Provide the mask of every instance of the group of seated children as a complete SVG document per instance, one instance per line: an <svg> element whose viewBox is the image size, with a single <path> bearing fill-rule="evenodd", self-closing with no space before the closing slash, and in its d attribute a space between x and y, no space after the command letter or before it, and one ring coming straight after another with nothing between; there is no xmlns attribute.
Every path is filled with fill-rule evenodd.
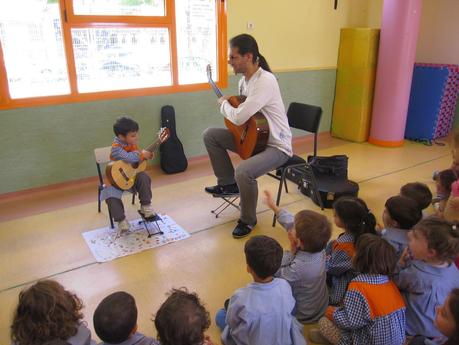
<svg viewBox="0 0 459 345"><path fill-rule="evenodd" d="M306 344L302 324L317 323L319 327L310 330L309 337L314 343L395 345L408 344L459 344L459 271L453 263L459 252L459 231L455 225L436 215L422 218L422 199L430 194L426 185L416 183L403 186L400 195L388 198L383 215L384 228L378 227L375 218L362 199L351 197L340 198L334 204L334 224L344 231L336 240L330 241L332 226L325 216L310 210L299 211L295 216L276 206L269 193L265 191L265 202L275 213L280 223L287 231L290 247L286 252L275 239L266 236L255 236L246 241L244 249L248 272L253 278L253 282L237 290L216 315L216 323L222 332L222 341L224 345ZM137 332L137 308L134 298L126 292L115 292L102 300L93 314L94 329L103 344L142 345L213 345L212 340L204 334L211 324L209 314L196 294L183 290L173 290L154 316L157 340ZM43 280L20 293L19 301L11 328L11 338L14 345L66 344L77 345L94 344L89 330L82 321L82 301L55 281Z"/></svg>
<svg viewBox="0 0 459 345"><path fill-rule="evenodd" d="M144 335L138 331L137 320L138 312L134 296L122 291L114 292L103 299L96 308L93 317L94 330L101 340L100 345L118 344L131 345L213 345L212 341L204 334L210 325L210 316L198 297L195 293L190 293L185 289L173 289L166 300L159 308L154 319L158 340ZM83 319L82 309L83 304L80 298L68 291L58 282L51 280L42 280L20 293L19 300L11 327L11 337L13 345L96 345Z"/></svg>
<svg viewBox="0 0 459 345"><path fill-rule="evenodd" d="M399 195L387 199L382 217L384 226L377 225L376 219L363 200L355 197L343 197L334 202L334 224L343 231L336 240L331 241L332 226L325 216L310 210L299 211L295 216L275 205L270 194L265 191L265 202L275 213L279 222L286 230L290 245L285 252L277 241L267 236L254 236L245 243L244 250L248 272L253 278L253 282L237 290L216 315L216 323L222 332L221 337L224 345L306 345L302 324L317 323L319 327L309 330L309 339L316 343L333 344L380 345L459 344L459 272L454 262L459 254L459 229L455 225L459 220L459 134L455 134L453 142L453 167L436 174L438 210L435 215L425 215L432 200L432 194L427 186L421 183L409 183L401 187ZM204 334L210 325L210 316L197 295L183 290L172 290L154 317L157 340L139 333L137 327L137 308L134 298L126 292L115 292L103 299L95 310L93 317L94 329L103 344L142 345L213 345L212 341ZM11 338L14 345L85 345L94 344L89 330L82 320L82 301L55 281L43 280L21 292L11 328ZM116 193L112 189L113 194L105 195L116 221L124 222L124 211ZM140 197L144 213L152 212L150 204L151 196L144 187L138 186L143 191ZM115 149L130 144L128 139L124 142L114 143ZM120 150L124 160L133 155ZM143 157L134 149L137 161Z"/></svg>

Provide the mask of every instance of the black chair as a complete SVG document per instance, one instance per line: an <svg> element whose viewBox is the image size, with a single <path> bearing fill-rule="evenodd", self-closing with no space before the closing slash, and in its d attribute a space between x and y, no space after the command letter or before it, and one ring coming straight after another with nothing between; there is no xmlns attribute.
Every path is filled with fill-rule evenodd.
<svg viewBox="0 0 459 345"><path fill-rule="evenodd" d="M100 197L102 190L106 187L103 180L103 176L101 168L102 165L105 165L111 161L110 158L111 146L99 148L94 149L94 153L96 164L99 179L98 192L98 212L101 213L101 204ZM110 209L108 209L110 224L111 228L114 229L114 224ZM135 191L132 196L132 204L135 205Z"/></svg>
<svg viewBox="0 0 459 345"><path fill-rule="evenodd" d="M306 131L314 134L313 156L317 156L317 140L319 127L322 114L322 108L317 106L293 102L289 106L287 113L287 115L290 127ZM294 154L286 163L276 169L276 173L269 172L267 175L274 178L279 181L278 191L276 201L276 205L279 206L282 192L282 187L284 186L287 193L288 193L286 178L286 172L295 172L301 175L305 183L309 185L308 188L311 189L311 193L319 196L318 185L310 166L304 159ZM275 226L276 222L276 215L274 215L272 226ZM320 197L319 197L318 197L322 211L323 207Z"/></svg>

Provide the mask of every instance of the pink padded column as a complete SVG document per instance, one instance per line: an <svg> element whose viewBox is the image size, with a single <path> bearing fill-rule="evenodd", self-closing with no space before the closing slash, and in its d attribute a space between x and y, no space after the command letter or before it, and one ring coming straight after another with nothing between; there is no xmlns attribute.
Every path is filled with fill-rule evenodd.
<svg viewBox="0 0 459 345"><path fill-rule="evenodd" d="M382 146L403 146L403 141L407 115L416 49L420 20L422 0L384 0L383 11L378 59L370 136L368 140L370 143Z"/></svg>

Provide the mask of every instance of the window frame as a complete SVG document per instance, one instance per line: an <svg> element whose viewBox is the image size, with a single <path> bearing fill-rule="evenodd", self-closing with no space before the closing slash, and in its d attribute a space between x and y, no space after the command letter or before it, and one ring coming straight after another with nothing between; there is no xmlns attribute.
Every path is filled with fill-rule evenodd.
<svg viewBox="0 0 459 345"><path fill-rule="evenodd" d="M9 89L1 42L0 43L0 110L47 105L51 105L121 98L148 96L175 93L200 91L210 89L209 83L202 83L179 85L178 80L178 69L177 46L175 12L175 0L165 0L165 16L111 16L89 15L74 15L73 10L73 0L59 0L61 25L62 29L65 55L67 63L67 71L70 87L70 95L46 96L16 99L12 99L9 94ZM166 86L95 92L81 93L77 92L77 79L71 32L71 28L99 28L102 27L133 28L145 27L152 28L161 27L169 30L172 85ZM227 12L225 0L215 0L217 16L217 43L218 85L223 88L227 86L228 81L227 66Z"/></svg>

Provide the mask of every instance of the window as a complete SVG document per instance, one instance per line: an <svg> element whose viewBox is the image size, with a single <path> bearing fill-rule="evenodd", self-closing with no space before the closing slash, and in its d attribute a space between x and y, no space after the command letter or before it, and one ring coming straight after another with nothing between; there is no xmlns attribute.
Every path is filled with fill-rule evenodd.
<svg viewBox="0 0 459 345"><path fill-rule="evenodd" d="M70 94L70 88L60 22L60 12L58 3L48 3L38 0L28 0L29 11L23 11L24 4L20 1L0 1L0 38L2 46L4 64L8 78L9 94L12 99L56 95Z"/></svg>
<svg viewBox="0 0 459 345"><path fill-rule="evenodd" d="M226 82L226 28L225 5L222 0L37 0L5 1L0 2L0 109L41 104L50 104L172 92L202 90L207 88L206 66L211 63L216 79L224 86Z"/></svg>

